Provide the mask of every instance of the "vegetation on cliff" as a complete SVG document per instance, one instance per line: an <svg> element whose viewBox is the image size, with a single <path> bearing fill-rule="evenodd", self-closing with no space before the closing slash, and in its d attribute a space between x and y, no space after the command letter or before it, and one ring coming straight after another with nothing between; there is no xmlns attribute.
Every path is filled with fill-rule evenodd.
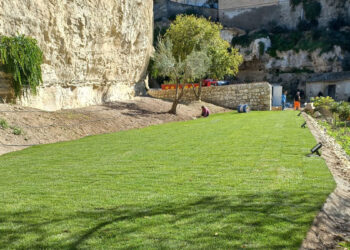
<svg viewBox="0 0 350 250"><path fill-rule="evenodd" d="M290 30L280 27L276 27L269 32L265 30L261 30L252 34L232 38L232 46L238 46L247 47L256 39L269 37L271 41L271 47L267 51L268 54L273 57L277 57L277 51L287 51L292 50L297 52L301 50L311 52L321 48L321 53L329 52L336 46L340 46L345 51L350 51L350 32L331 29L325 30L321 30L317 29L313 30Z"/></svg>
<svg viewBox="0 0 350 250"><path fill-rule="evenodd" d="M321 13L322 7L322 6L320 2L316 0L290 0L290 2L293 7L294 8L300 4L302 4L303 8L305 12L305 18L311 22L316 21L319 17Z"/></svg>
<svg viewBox="0 0 350 250"><path fill-rule="evenodd" d="M26 86L30 87L31 91L36 94L36 88L42 81L41 65L43 61L43 54L40 48L39 48L35 39L22 35L13 37L0 36L0 62L1 70L12 75L12 86L14 90L16 97L20 95L23 87Z"/></svg>

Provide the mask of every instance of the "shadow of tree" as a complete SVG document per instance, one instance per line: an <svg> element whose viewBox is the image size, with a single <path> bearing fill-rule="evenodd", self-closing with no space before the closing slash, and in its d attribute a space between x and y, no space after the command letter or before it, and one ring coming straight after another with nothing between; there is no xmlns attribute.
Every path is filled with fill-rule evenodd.
<svg viewBox="0 0 350 250"><path fill-rule="evenodd" d="M120 102L116 103L108 103L103 106L107 107L111 109L118 110L124 111L122 110L127 110L127 112L123 112L122 114L134 117L147 117L151 115L160 114L165 114L168 112L154 112L143 108L134 103L131 103Z"/></svg>
<svg viewBox="0 0 350 250"><path fill-rule="evenodd" d="M324 192L315 190L310 192L281 192L277 191L233 196L206 196L194 201L160 202L151 206L135 206L131 205L112 208L99 208L70 212L55 216L55 219L44 219L40 211L28 211L21 213L0 213L0 221L3 226L0 229L0 248L15 246L20 246L24 248L59 248L72 249L101 247L100 243L115 248L200 248L209 249L214 248L235 249L239 248L256 249L295 249L299 247L316 214L320 208L326 197ZM58 240L49 240L58 233L66 235ZM32 242L25 239L28 235L34 235ZM62 231L64 225L72 226ZM26 246L19 244L21 241L26 242Z"/></svg>

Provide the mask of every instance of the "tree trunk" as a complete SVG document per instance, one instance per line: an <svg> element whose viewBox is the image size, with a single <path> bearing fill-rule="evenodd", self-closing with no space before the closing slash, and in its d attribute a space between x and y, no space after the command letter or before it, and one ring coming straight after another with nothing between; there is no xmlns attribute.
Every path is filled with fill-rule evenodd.
<svg viewBox="0 0 350 250"><path fill-rule="evenodd" d="M176 115L177 108L178 102L178 100L174 100L173 105L172 103L172 107L169 111L170 114L172 114Z"/></svg>
<svg viewBox="0 0 350 250"><path fill-rule="evenodd" d="M179 81L180 80L176 79L176 91L174 99L172 106L172 107L169 111L170 114L174 114L174 115L176 114L177 106L179 102L179 92L178 94L179 90Z"/></svg>
<svg viewBox="0 0 350 250"><path fill-rule="evenodd" d="M201 102L202 85L202 83L200 80L198 92L197 94L196 89L194 85L195 84L192 84L192 88L197 101Z"/></svg>
<svg viewBox="0 0 350 250"><path fill-rule="evenodd" d="M202 81L200 81L199 86L197 98L197 101L201 102L202 87Z"/></svg>

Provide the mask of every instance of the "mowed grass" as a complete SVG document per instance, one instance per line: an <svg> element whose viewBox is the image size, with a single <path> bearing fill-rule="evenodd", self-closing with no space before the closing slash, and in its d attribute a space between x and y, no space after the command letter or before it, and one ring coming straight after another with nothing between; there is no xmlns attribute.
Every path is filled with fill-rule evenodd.
<svg viewBox="0 0 350 250"><path fill-rule="evenodd" d="M298 249L314 218L336 185L322 158L309 158L305 156L316 142L308 129L299 128L304 121L292 111L281 112L254 112L247 114L227 113L187 122L173 123L141 129L90 137L75 141L34 147L0 157L0 248L32 248L141 249Z"/></svg>

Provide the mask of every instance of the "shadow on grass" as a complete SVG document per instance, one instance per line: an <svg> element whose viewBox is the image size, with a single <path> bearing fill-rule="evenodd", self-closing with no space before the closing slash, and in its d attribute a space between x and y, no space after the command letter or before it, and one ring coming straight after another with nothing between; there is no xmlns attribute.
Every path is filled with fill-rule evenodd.
<svg viewBox="0 0 350 250"><path fill-rule="evenodd" d="M251 194L236 196L206 196L191 202L161 203L157 205L141 207L133 206L116 207L112 209L100 208L65 214L48 219L42 213L35 211L19 213L0 213L0 248L8 247L15 248L54 248L77 249L81 247L90 248L105 246L111 248L193 248L222 248L273 249L290 248L295 249L299 247L308 229L326 197L325 192L312 191L311 193L289 192L277 192ZM58 240L53 241L52 237L58 234L65 234ZM62 229L69 224L70 228ZM25 239L31 234L31 239Z"/></svg>

